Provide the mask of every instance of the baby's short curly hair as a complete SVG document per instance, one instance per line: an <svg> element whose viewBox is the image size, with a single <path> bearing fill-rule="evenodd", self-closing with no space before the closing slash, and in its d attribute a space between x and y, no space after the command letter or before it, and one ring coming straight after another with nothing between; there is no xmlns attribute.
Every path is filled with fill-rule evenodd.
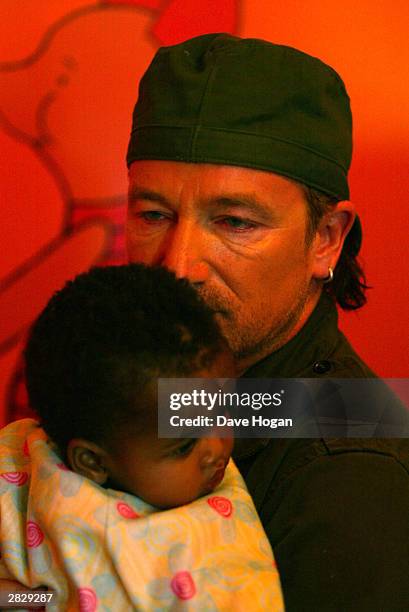
<svg viewBox="0 0 409 612"><path fill-rule="evenodd" d="M208 367L219 353L226 350L226 345L211 312L186 280L177 280L173 274L163 268L132 264L120 266L94 268L69 282L52 297L32 328L25 353L27 388L31 405L38 414L44 428L64 454L70 439L81 437L100 443L107 443L131 420L140 418L146 410L153 410L157 377L188 377Z"/></svg>

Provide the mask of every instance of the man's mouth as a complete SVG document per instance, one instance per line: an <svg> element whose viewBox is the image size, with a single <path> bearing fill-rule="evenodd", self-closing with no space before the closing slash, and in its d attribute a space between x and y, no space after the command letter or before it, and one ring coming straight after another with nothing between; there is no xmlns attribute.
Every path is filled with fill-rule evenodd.
<svg viewBox="0 0 409 612"><path fill-rule="evenodd" d="M218 314L225 317L229 317L229 309L228 305L225 300L220 299L220 298L215 296L214 294L207 291L198 289L198 293L207 306L212 310L213 314Z"/></svg>

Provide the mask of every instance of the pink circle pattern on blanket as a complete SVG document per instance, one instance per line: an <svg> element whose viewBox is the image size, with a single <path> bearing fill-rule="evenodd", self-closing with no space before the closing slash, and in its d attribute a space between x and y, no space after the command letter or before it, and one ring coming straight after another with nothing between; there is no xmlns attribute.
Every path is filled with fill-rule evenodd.
<svg viewBox="0 0 409 612"><path fill-rule="evenodd" d="M190 599L195 596L196 591L196 587L193 579L191 575L188 571L178 571L172 579L171 584L171 588L177 597L182 600L186 600Z"/></svg>
<svg viewBox="0 0 409 612"><path fill-rule="evenodd" d="M215 496L208 499L207 502L217 513L226 518L231 517L233 510L233 506L228 498L219 496Z"/></svg>
<svg viewBox="0 0 409 612"><path fill-rule="evenodd" d="M135 512L132 507L127 504L123 502L118 502L117 504L117 508L118 512L122 517L130 519L134 519L139 517L140 515Z"/></svg>
<svg viewBox="0 0 409 612"><path fill-rule="evenodd" d="M98 601L95 592L92 588L84 587L78 589L79 600L79 604L80 612L95 612L97 609L97 605Z"/></svg>
<svg viewBox="0 0 409 612"><path fill-rule="evenodd" d="M41 545L44 539L44 535L41 529L38 524L33 521L28 521L26 530L27 536L27 546L30 548L35 548Z"/></svg>
<svg viewBox="0 0 409 612"><path fill-rule="evenodd" d="M28 473L26 472L6 472L1 474L1 477L7 482L11 484L13 484L19 487L22 486L27 483L28 479Z"/></svg>

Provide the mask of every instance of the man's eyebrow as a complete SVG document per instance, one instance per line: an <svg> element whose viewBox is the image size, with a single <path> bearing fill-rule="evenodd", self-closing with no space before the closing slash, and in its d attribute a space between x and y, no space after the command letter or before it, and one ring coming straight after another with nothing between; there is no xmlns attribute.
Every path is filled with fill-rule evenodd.
<svg viewBox="0 0 409 612"><path fill-rule="evenodd" d="M149 189L146 189L135 186L130 186L128 194L128 202L134 202L140 200L145 200L158 203L165 205L168 203L165 197L159 193Z"/></svg>
<svg viewBox="0 0 409 612"><path fill-rule="evenodd" d="M276 213L264 204L259 201L256 197L246 194L237 193L212 198L211 203L226 209L231 209L238 208L245 209L257 215L261 220L270 221L276 219L277 215Z"/></svg>

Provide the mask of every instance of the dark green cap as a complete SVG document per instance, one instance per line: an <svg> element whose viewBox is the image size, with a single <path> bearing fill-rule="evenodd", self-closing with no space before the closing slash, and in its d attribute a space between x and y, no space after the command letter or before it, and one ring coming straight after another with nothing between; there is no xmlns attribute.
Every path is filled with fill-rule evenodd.
<svg viewBox="0 0 409 612"><path fill-rule="evenodd" d="M177 45L159 49L140 83L139 98L134 110L132 131L127 158L128 165L141 158L236 165L270 171L287 176L340 199L349 198L347 178L352 149L352 124L349 99L342 81L335 71L318 59L292 48L254 39L242 39L225 34L212 34L197 37Z"/></svg>
<svg viewBox="0 0 409 612"><path fill-rule="evenodd" d="M128 166L136 160L149 159L234 165L269 171L286 176L341 200L350 198L347 177L352 155L352 121L349 98L342 80L334 70L320 60L293 48L255 39L243 39L226 34L210 34L194 38L177 45L160 48L140 82L139 95L133 114L133 124L127 157ZM358 251L362 236L358 218L352 231Z"/></svg>

